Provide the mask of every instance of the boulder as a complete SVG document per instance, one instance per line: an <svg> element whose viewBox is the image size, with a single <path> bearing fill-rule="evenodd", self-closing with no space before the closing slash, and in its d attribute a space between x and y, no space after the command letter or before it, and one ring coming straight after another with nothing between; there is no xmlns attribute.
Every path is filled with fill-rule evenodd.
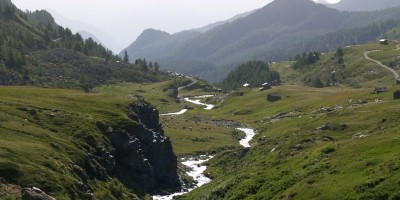
<svg viewBox="0 0 400 200"><path fill-rule="evenodd" d="M24 188L22 191L22 200L54 200L56 199L48 195L44 192L38 188L34 187L30 188Z"/></svg>
<svg viewBox="0 0 400 200"><path fill-rule="evenodd" d="M190 110L195 109L191 106L189 106L185 105L184 108L185 109Z"/></svg>
<svg viewBox="0 0 400 200"><path fill-rule="evenodd" d="M267 100L271 102L275 102L281 100L281 96L274 94L268 94L267 96Z"/></svg>
<svg viewBox="0 0 400 200"><path fill-rule="evenodd" d="M396 90L398 91L394 92L393 96L394 100L396 100L400 99L400 90Z"/></svg>

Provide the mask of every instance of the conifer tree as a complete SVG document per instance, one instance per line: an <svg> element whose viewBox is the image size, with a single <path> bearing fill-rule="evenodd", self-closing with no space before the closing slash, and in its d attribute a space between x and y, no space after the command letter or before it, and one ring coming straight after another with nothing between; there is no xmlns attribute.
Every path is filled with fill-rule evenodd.
<svg viewBox="0 0 400 200"><path fill-rule="evenodd" d="M123 62L126 64L130 63L129 62L129 57L126 50L125 52L124 50L124 55Z"/></svg>

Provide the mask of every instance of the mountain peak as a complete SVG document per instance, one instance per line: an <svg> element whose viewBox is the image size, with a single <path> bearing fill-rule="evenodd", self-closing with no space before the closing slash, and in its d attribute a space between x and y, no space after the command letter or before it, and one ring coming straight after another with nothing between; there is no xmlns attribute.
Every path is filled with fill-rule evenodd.
<svg viewBox="0 0 400 200"><path fill-rule="evenodd" d="M148 44L165 38L169 36L170 36L170 34L164 31L158 30L156 29L150 28L145 30L139 35L139 36L135 42L138 44Z"/></svg>
<svg viewBox="0 0 400 200"><path fill-rule="evenodd" d="M298 6L304 6L316 4L313 0L274 0L274 1L267 5L266 7L271 6L285 6L289 7Z"/></svg>

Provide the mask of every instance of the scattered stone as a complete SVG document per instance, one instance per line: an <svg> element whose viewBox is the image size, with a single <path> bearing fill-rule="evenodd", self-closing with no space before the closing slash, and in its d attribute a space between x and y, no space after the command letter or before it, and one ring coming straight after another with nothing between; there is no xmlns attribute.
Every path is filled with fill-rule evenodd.
<svg viewBox="0 0 400 200"><path fill-rule="evenodd" d="M34 116L38 113L37 112L35 109L31 109L29 112L30 115Z"/></svg>
<svg viewBox="0 0 400 200"><path fill-rule="evenodd" d="M195 109L191 106L186 106L188 105L184 106L184 109L190 110Z"/></svg>
<svg viewBox="0 0 400 200"><path fill-rule="evenodd" d="M34 187L30 188L24 188L22 191L22 200L56 200L56 199L48 195L44 192L38 188Z"/></svg>
<svg viewBox="0 0 400 200"><path fill-rule="evenodd" d="M320 138L324 141L329 141L327 142L332 141L336 141L331 137L327 136L323 136Z"/></svg>
<svg viewBox="0 0 400 200"><path fill-rule="evenodd" d="M209 122L212 123L210 124L217 126L231 128L245 127L243 126L246 126L235 121L221 120L213 120Z"/></svg>
<svg viewBox="0 0 400 200"><path fill-rule="evenodd" d="M386 87L380 87L382 88L378 87L377 88L376 86L374 91L377 95L379 93L388 92L388 88Z"/></svg>
<svg viewBox="0 0 400 200"><path fill-rule="evenodd" d="M61 148L57 145L59 144L54 143L50 143L50 146L54 148L59 150Z"/></svg>
<svg viewBox="0 0 400 200"><path fill-rule="evenodd" d="M298 151L304 149L304 148L301 144L297 144L291 147L290 148L290 149Z"/></svg>
<svg viewBox="0 0 400 200"><path fill-rule="evenodd" d="M328 130L329 129L329 125L327 124L325 124L315 129L318 131Z"/></svg>
<svg viewBox="0 0 400 200"><path fill-rule="evenodd" d="M284 115L285 117L287 113L288 114L287 112L280 112L276 114L272 116L271 115L271 119L280 119L284 117Z"/></svg>
<svg viewBox="0 0 400 200"><path fill-rule="evenodd" d="M56 113L60 111L59 109L54 108L54 110L53 108L51 112Z"/></svg>

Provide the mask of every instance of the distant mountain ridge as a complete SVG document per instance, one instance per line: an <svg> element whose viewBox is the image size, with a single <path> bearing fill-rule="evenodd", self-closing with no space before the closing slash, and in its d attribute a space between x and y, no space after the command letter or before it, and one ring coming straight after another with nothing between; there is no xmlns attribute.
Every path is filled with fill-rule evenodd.
<svg viewBox="0 0 400 200"><path fill-rule="evenodd" d="M341 1L335 4L328 5L331 7L339 10L348 11L368 11L379 10L394 7L400 6L400 1L398 0L341 0Z"/></svg>
<svg viewBox="0 0 400 200"><path fill-rule="evenodd" d="M90 24L76 20L73 20L66 17L52 10L48 10L54 18L56 22L60 25L65 27L69 27L72 31L72 32L77 33L81 31L84 31L92 34L106 47L113 51L114 53L118 53L123 47L123 45L122 45L117 42L105 31L100 28L94 26Z"/></svg>
<svg viewBox="0 0 400 200"><path fill-rule="evenodd" d="M295 55L286 54L274 55L275 52L287 51L301 53L296 51L309 51L314 49L306 49L304 45L294 45L318 36L348 28L366 26L374 22L384 21L390 19L400 19L400 9L394 9L380 12L360 13L341 12L309 0L275 0L275 1L245 17L240 18L232 22L220 25L211 30L204 33L187 31L172 35L161 31L148 30L143 32L135 42L126 49L131 59L142 58L154 60L160 63L169 70L196 75L209 81L220 81L231 70L241 63L254 58L274 61L288 58ZM329 50L335 46L318 46L318 49ZM374 37L379 37L377 30ZM144 42L144 38L151 42Z"/></svg>
<svg viewBox="0 0 400 200"><path fill-rule="evenodd" d="M213 23L210 24L200 28L196 28L189 30L191 31L195 31L204 33L226 23L230 23L241 18L246 17L256 11L257 10L252 10L254 11L250 11L240 14L239 14L229 19Z"/></svg>
<svg viewBox="0 0 400 200"><path fill-rule="evenodd" d="M81 35L84 40L91 38L97 43L102 45L102 46L106 47L106 45L105 45L93 34L86 31L79 31L78 33Z"/></svg>

